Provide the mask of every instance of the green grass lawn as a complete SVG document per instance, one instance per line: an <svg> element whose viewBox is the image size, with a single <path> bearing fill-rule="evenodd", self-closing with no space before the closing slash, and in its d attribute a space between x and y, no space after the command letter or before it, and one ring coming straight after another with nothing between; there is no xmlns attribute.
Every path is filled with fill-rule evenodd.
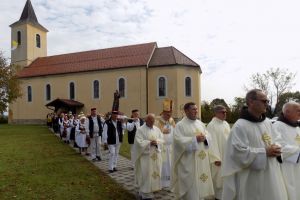
<svg viewBox="0 0 300 200"><path fill-rule="evenodd" d="M64 199L69 200L71 199L112 200L116 199L121 200L130 200L135 198L109 177L95 166L77 153L71 148L63 143L44 126L18 125L0 125L0 199L39 199L37 200L46 199ZM122 152L126 152L126 148L127 138L122 148Z"/></svg>
<svg viewBox="0 0 300 200"><path fill-rule="evenodd" d="M120 149L120 154L125 157L129 159L130 159L131 155L130 154L130 145L128 143L128 135L126 130L125 133L123 137L123 141Z"/></svg>

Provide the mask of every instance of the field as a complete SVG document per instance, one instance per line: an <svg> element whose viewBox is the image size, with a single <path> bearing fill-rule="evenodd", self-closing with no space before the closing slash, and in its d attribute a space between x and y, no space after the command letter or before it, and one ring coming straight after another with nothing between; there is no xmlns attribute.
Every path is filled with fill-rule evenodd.
<svg viewBox="0 0 300 200"><path fill-rule="evenodd" d="M0 126L0 199L56 199L68 200L73 199L112 200L116 199L121 200L130 200L135 198L109 177L95 166L77 153L71 148L63 143L48 130L45 126L23 125L1 125ZM128 146L124 145L122 149L123 153L128 155ZM126 139L123 143L127 143Z"/></svg>

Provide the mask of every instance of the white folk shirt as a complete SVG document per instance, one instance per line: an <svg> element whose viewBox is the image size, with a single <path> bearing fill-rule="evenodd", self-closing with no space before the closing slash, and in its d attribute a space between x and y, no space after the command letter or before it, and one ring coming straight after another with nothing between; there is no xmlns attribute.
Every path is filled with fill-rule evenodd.
<svg viewBox="0 0 300 200"><path fill-rule="evenodd" d="M208 149L203 142L198 143L196 137L200 132L206 136L208 143L211 138L205 128L205 126L201 121L197 120L191 120L186 117L184 117L181 121L176 124L174 132L174 141L173 145L174 159L172 166L171 188L173 188L176 195L178 199L194 200L198 200L203 198L212 197L214 193L213 185L211 176L209 159L208 154Z"/></svg>
<svg viewBox="0 0 300 200"><path fill-rule="evenodd" d="M161 146L163 143L163 136L159 128L155 126L152 127L154 128L150 128L145 124L139 128L136 133L134 147L134 152L135 174L135 181L139 188L140 192L145 193L150 193L156 191L161 190L161 171L162 163L161 150ZM151 140L156 140L158 143L157 147L150 145Z"/></svg>
<svg viewBox="0 0 300 200"><path fill-rule="evenodd" d="M221 165L222 165L223 157L224 152L228 136L229 136L230 131L230 127L228 123L224 120L221 120L216 117L215 116L207 126L207 131L210 133L211 137L211 144L209 150L210 154L211 170L212 177L215 190L215 196L217 199L221 199L222 195L223 179L222 181L221 172L221 166L218 166L214 165L215 161L221 161Z"/></svg>
<svg viewBox="0 0 300 200"><path fill-rule="evenodd" d="M288 194L289 200L300 200L300 165L299 161L300 145L300 127L294 127L290 126L285 123L280 121L276 121L273 125L276 135L276 142L280 143L282 147L282 158L283 162L281 165L281 167L284 179Z"/></svg>
<svg viewBox="0 0 300 200"><path fill-rule="evenodd" d="M97 119L97 116L92 116L93 124L93 131L94 133L98 133L99 131L99 127Z"/></svg>
<svg viewBox="0 0 300 200"><path fill-rule="evenodd" d="M137 130L140 126L140 121L138 118L136 121L128 122L127 121L126 128L128 131L133 131L133 130L135 126Z"/></svg>
<svg viewBox="0 0 300 200"><path fill-rule="evenodd" d="M103 140L102 140L104 144L107 144L108 134L107 132L108 130L107 124L105 122L103 129ZM116 136L116 144L117 146L120 142L119 141L119 135L117 129L117 121L115 121L111 120L114 126L116 131L115 130ZM122 129L124 130L126 128L126 124L124 123L122 123ZM123 132L122 130L122 134L124 134Z"/></svg>
<svg viewBox="0 0 300 200"><path fill-rule="evenodd" d="M261 122L253 122L243 119L239 119L234 125L229 136L226 148L222 169L222 175L224 178L223 193L222 200L231 200L235 199L242 200L288 200L287 195L279 163L275 157L267 157L265 148L269 145L274 143L274 134L271 127L271 123L268 118Z"/></svg>

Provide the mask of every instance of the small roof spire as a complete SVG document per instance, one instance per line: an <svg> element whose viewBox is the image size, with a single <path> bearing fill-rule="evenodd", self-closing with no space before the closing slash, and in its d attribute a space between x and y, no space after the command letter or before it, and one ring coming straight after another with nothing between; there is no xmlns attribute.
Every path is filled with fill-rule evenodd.
<svg viewBox="0 0 300 200"><path fill-rule="evenodd" d="M23 10L20 18L19 21L16 22L10 25L10 27L21 24L28 23L34 26L38 27L47 32L49 31L38 22L38 21L32 5L30 0L27 0Z"/></svg>
<svg viewBox="0 0 300 200"><path fill-rule="evenodd" d="M32 5L30 0L27 0L24 8L19 21L29 21L33 23L38 23L37 17L36 16Z"/></svg>

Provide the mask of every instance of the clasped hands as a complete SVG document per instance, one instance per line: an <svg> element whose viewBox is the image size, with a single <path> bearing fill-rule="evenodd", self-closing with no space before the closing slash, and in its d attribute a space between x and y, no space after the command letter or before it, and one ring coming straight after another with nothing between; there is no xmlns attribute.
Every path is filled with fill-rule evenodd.
<svg viewBox="0 0 300 200"><path fill-rule="evenodd" d="M169 134L170 133L170 129L166 128L164 128L162 132L164 134Z"/></svg>
<svg viewBox="0 0 300 200"><path fill-rule="evenodd" d="M151 146L157 146L158 144L159 143L155 140L151 140L150 143Z"/></svg>
<svg viewBox="0 0 300 200"><path fill-rule="evenodd" d="M206 138L205 135L200 132L200 133L196 135L197 142L204 142Z"/></svg>
<svg viewBox="0 0 300 200"><path fill-rule="evenodd" d="M266 153L268 157L276 157L281 155L281 147L275 144L271 144L270 146L266 147Z"/></svg>

